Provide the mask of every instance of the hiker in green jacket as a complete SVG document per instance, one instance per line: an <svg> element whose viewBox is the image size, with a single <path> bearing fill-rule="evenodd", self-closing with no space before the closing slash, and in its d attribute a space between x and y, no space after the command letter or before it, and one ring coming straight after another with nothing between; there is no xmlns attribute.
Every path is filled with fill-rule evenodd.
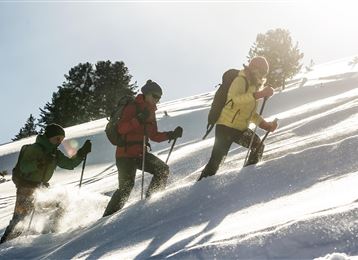
<svg viewBox="0 0 358 260"><path fill-rule="evenodd" d="M24 145L21 149L17 163L13 171L12 178L17 188L16 195L16 202L13 217L5 231L1 239L1 243L19 236L22 232L21 228L15 226L34 210L34 193L37 188L50 186L48 183L51 178L57 166L62 168L71 170L80 164L89 152L91 152L91 143L88 139L78 151L76 155L71 158L69 158L62 153L57 147L61 144L65 137L65 130L59 125L55 124L51 124L46 127L43 135L37 135L36 142L30 145Z"/></svg>

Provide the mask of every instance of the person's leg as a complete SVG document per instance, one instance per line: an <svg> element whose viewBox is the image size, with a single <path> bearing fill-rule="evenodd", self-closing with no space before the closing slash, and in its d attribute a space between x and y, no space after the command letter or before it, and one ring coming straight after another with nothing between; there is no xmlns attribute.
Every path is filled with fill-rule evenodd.
<svg viewBox="0 0 358 260"><path fill-rule="evenodd" d="M263 153L264 149L264 145L260 145L261 141L260 137L256 134L250 129L248 129L243 132L238 131L238 132L234 137L234 142L244 147L249 148L252 136L254 135L254 137L251 148L250 152L249 157L245 166L253 164L255 164L261 160L262 158Z"/></svg>
<svg viewBox="0 0 358 260"><path fill-rule="evenodd" d="M45 230L44 233L49 232L58 232L60 228L60 224L62 219L65 214L65 206L62 202L58 202L53 205L52 204L53 209L49 218L49 224L48 222L49 227L48 230Z"/></svg>
<svg viewBox="0 0 358 260"><path fill-rule="evenodd" d="M132 189L134 185L137 166L136 159L132 158L118 158L116 161L118 172L119 187L112 196L112 197L108 204L104 213L103 217L110 215L123 208L128 199Z"/></svg>
<svg viewBox="0 0 358 260"><path fill-rule="evenodd" d="M10 222L1 238L0 243L2 243L6 241L17 237L20 236L23 231L17 228L16 225L21 221L28 215L30 215L30 214L34 208L34 199L33 195L35 190L35 188L22 187L18 186L17 188L16 195L16 200L14 212L13 217Z"/></svg>
<svg viewBox="0 0 358 260"><path fill-rule="evenodd" d="M152 194L165 188L169 174L169 168L167 164L160 159L154 155L150 153L146 153L145 160L144 171L149 173L153 175L152 179L149 185L148 189L146 193L146 198L149 198ZM140 158L138 165L137 165L140 170L142 165L142 161Z"/></svg>
<svg viewBox="0 0 358 260"><path fill-rule="evenodd" d="M209 161L202 172L198 180L199 181L204 178L210 176L215 175L221 163L224 161L232 143L231 128L221 125L217 125L215 131L215 141Z"/></svg>

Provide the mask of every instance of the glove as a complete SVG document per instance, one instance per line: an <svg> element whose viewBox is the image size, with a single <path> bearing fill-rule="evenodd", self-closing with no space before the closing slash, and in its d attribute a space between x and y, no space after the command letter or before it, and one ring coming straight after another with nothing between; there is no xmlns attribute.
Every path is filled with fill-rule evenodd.
<svg viewBox="0 0 358 260"><path fill-rule="evenodd" d="M82 158L84 158L87 154L91 152L91 149L92 145L90 140L86 140L83 146L77 151L77 155Z"/></svg>
<svg viewBox="0 0 358 260"><path fill-rule="evenodd" d="M150 114L149 110L145 108L144 110L138 112L136 116L138 121L142 124L144 124L147 120L149 118Z"/></svg>
<svg viewBox="0 0 358 260"><path fill-rule="evenodd" d="M270 126L269 130L267 131L273 132L277 129L278 125L277 120L273 120L275 121L269 122Z"/></svg>
<svg viewBox="0 0 358 260"><path fill-rule="evenodd" d="M169 140L175 139L177 138L181 138L183 133L183 128L179 126L177 127L176 127L174 131L172 131L168 132L168 136Z"/></svg>
<svg viewBox="0 0 358 260"><path fill-rule="evenodd" d="M259 127L265 130L270 132L274 132L278 126L277 120L275 120L271 122L267 122L264 120L260 123Z"/></svg>
<svg viewBox="0 0 358 260"><path fill-rule="evenodd" d="M255 99L266 98L270 97L274 94L274 90L271 86L267 85L268 86L264 86L266 87L260 91L254 93L254 95Z"/></svg>

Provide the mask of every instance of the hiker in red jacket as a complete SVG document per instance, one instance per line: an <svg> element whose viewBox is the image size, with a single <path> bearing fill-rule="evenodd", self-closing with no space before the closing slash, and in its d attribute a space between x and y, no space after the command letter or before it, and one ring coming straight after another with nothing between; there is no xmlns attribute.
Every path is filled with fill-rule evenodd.
<svg viewBox="0 0 358 260"><path fill-rule="evenodd" d="M128 104L124 109L118 124L118 131L125 141L124 146L117 146L116 153L116 164L118 169L119 187L115 192L107 206L103 216L108 216L121 209L128 199L131 191L134 186L136 171L142 168L143 150L143 142L145 137L146 149L149 144L148 139L158 142L180 138L182 135L183 129L179 125L174 131L164 132L158 132L155 112L157 109L156 105L159 101L162 95L162 89L158 84L148 79L146 84L141 88L142 94L137 95L134 101ZM167 164L151 153L146 150L145 155L144 170L153 176L146 194L147 199L155 192L164 189L169 175L169 168Z"/></svg>

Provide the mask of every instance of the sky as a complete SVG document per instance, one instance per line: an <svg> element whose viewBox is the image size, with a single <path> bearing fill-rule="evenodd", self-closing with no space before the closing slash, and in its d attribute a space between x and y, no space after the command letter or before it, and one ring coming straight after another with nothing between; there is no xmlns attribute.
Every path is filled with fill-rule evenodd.
<svg viewBox="0 0 358 260"><path fill-rule="evenodd" d="M62 83L69 70L80 63L88 62L95 63L101 60L122 61L126 64L134 82L141 86L149 79L159 82L164 91L162 101L170 100L210 91L219 83L223 72L230 68L241 68L251 47L259 33L264 33L271 29L282 28L289 30L294 41L305 55L303 62L307 65L312 58L316 64L350 56L358 55L358 30L356 26L355 17L358 5L353 1L163 1L0 1L0 91L1 95L0 118L3 123L0 129L0 144L8 142L15 136L31 114L39 118L40 109L51 100L52 95Z"/></svg>

